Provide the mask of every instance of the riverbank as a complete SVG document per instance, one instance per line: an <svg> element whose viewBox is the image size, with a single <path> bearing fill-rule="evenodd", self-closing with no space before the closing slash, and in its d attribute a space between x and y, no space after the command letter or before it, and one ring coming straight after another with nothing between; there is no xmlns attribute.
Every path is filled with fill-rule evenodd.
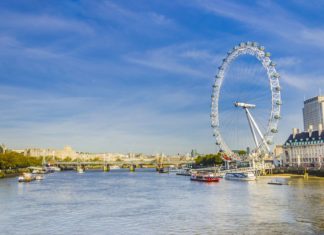
<svg viewBox="0 0 324 235"><path fill-rule="evenodd" d="M29 172L31 171L27 168L18 168L20 169L16 169L0 170L0 179L5 178L16 177L23 173L28 172Z"/></svg>
<svg viewBox="0 0 324 235"><path fill-rule="evenodd" d="M275 168L277 169L273 169L272 172L273 175L298 175L303 176L305 173L305 168ZM307 173L309 177L314 177L312 176L320 177L324 177L324 169L306 169L306 173Z"/></svg>
<svg viewBox="0 0 324 235"><path fill-rule="evenodd" d="M304 178L304 175L296 174L267 174L269 175L261 176L259 177L266 178ZM309 174L308 179L313 179L324 180L324 177L316 176L310 176Z"/></svg>

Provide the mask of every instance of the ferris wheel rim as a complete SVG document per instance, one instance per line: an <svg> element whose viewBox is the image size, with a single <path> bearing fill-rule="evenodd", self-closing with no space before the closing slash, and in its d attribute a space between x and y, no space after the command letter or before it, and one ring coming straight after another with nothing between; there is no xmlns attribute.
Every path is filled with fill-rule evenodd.
<svg viewBox="0 0 324 235"><path fill-rule="evenodd" d="M266 144L263 143L262 143L252 151L268 151L265 148L267 143L272 145L274 134L278 132L278 125L280 117L282 101L281 100L281 89L279 80L280 76L275 67L275 63L270 59L270 53L265 51L264 47L255 42L242 42L227 53L227 56L223 60L221 65L218 70L213 86L212 96L211 113L211 125L213 129L213 134L215 138L216 142L220 149L222 151L230 155L234 155L233 151L229 147L226 143L223 138L220 130L219 117L219 109L218 111L219 103L220 93L226 70L227 70L232 62L237 58L242 55L246 55L247 54L256 57L261 63L263 67L266 71L268 80L270 85L271 97L271 111L269 116L266 130L263 134L266 141Z"/></svg>

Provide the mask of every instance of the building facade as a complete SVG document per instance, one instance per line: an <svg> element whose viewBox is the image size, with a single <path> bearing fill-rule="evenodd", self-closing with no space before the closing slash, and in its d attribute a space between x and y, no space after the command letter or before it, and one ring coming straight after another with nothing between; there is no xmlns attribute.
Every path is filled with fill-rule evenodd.
<svg viewBox="0 0 324 235"><path fill-rule="evenodd" d="M310 129L305 132L299 132L299 129L295 128L294 127L293 132L288 138L282 147L281 160L283 166L304 167L315 167L319 168L324 167L324 132L320 124L318 130L314 131Z"/></svg>
<svg viewBox="0 0 324 235"><path fill-rule="evenodd" d="M25 156L42 157L49 157L47 156L54 157L62 158L70 157L71 159L75 159L79 156L70 146L66 146L62 149L58 149L42 148L30 148L25 150L24 153Z"/></svg>
<svg viewBox="0 0 324 235"><path fill-rule="evenodd" d="M304 131L308 131L308 129L313 129L314 131L318 130L320 123L323 127L324 125L324 96L318 96L312 98L305 101L304 100L303 115L304 127Z"/></svg>

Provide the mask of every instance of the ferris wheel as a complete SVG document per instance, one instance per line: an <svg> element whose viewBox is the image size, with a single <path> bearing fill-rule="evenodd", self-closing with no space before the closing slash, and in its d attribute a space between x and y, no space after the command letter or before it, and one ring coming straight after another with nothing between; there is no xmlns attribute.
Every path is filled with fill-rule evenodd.
<svg viewBox="0 0 324 235"><path fill-rule="evenodd" d="M246 127L249 130L247 134L241 134L240 138L246 139L248 134L253 144L251 151L252 154L267 154L271 153L271 147L274 135L278 132L278 124L280 117L280 111L282 103L281 98L281 89L279 81L280 75L276 72L275 63L270 58L270 53L265 51L264 47L255 42L242 42L227 53L220 66L213 85L211 109L211 125L213 129L213 135L219 150L234 158L239 157L233 152L233 147L228 144L231 140L232 136L230 132L230 126L222 130L222 113L220 107L228 105L229 109L239 111L240 120ZM228 71L236 60L243 56L251 56L257 59L255 63L263 73L263 77L259 76L252 80L247 79L252 85L244 85L243 81L241 87L245 87L247 91L244 93L258 94L259 88L252 89L254 82L262 81L266 83L265 89L269 94L263 108L258 115L254 115L259 106L251 100L245 99L246 100L228 99L224 102L221 102L222 95L227 96L231 93L237 93L238 89L232 88L236 86L234 81L231 90L226 93L222 93L222 87L227 78ZM258 116L265 116L263 128L258 124ZM226 141L224 137L224 132L230 136ZM233 119L232 114L224 119ZM240 77L240 73L236 76Z"/></svg>

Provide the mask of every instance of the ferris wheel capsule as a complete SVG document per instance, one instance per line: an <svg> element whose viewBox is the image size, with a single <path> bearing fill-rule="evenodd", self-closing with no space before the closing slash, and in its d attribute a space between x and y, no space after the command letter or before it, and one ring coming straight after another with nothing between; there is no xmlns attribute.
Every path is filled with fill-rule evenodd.
<svg viewBox="0 0 324 235"><path fill-rule="evenodd" d="M278 133L278 129L274 128L270 130L272 131L270 132L274 133Z"/></svg>
<svg viewBox="0 0 324 235"><path fill-rule="evenodd" d="M263 46L259 46L259 50L262 51L266 50L265 49L265 47Z"/></svg>
<svg viewBox="0 0 324 235"><path fill-rule="evenodd" d="M282 105L282 101L281 100L277 100L276 103L278 105Z"/></svg>

